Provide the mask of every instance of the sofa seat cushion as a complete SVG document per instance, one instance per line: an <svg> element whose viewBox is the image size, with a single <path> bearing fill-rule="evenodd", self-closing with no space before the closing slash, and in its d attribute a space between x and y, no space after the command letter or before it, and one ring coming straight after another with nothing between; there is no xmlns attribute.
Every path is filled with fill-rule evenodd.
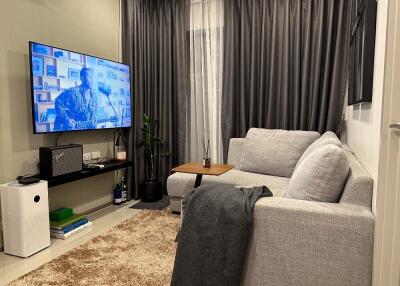
<svg viewBox="0 0 400 286"><path fill-rule="evenodd" d="M279 177L259 174L246 172L233 169L219 176L203 176L202 184L213 183L227 183L239 186L250 186L265 185L271 190L274 196L282 196L283 192L287 189L290 179L285 177ZM182 198L193 189L195 181L196 175L184 173L175 173L168 177L167 184L167 190L170 197L177 197Z"/></svg>
<svg viewBox="0 0 400 286"><path fill-rule="evenodd" d="M341 196L349 171L349 160L344 150L336 145L330 144L321 147L310 154L302 161L294 172L289 184L288 189L283 197L302 200L307 200L323 202L337 203Z"/></svg>
<svg viewBox="0 0 400 286"><path fill-rule="evenodd" d="M342 143L336 135L336 134L331 131L327 131L319 138L315 141L308 147L300 158L296 165L295 170L303 160L310 154L314 151L321 147L325 145L332 144L336 145L340 147L342 146Z"/></svg>
<svg viewBox="0 0 400 286"><path fill-rule="evenodd" d="M269 129L251 128L247 133L243 147L240 165L240 170L250 172L290 178L298 161L304 152L314 141L320 137L319 132L307 131L291 131L276 129Z"/></svg>

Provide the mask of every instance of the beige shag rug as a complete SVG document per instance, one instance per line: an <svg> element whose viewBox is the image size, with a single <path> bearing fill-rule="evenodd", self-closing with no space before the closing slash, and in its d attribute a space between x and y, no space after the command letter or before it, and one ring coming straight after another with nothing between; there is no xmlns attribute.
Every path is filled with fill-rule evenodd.
<svg viewBox="0 0 400 286"><path fill-rule="evenodd" d="M170 285L172 271L176 248L174 240L179 227L179 216L171 214L170 210L156 211L145 210L80 246L45 264L33 271L8 284L9 286L52 285L93 285L97 286L104 285L134 285L147 286Z"/></svg>

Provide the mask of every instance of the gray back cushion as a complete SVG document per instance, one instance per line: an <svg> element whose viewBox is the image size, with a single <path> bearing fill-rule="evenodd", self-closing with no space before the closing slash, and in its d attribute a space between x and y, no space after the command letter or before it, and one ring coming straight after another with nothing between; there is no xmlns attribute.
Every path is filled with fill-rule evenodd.
<svg viewBox="0 0 400 286"><path fill-rule="evenodd" d="M342 146L342 143L338 138L335 133L334 133L330 131L326 131L320 138L315 141L308 147L300 158L296 165L295 170L301 162L310 154L318 148L328 144L332 144L336 145L340 147Z"/></svg>
<svg viewBox="0 0 400 286"><path fill-rule="evenodd" d="M308 146L321 136L318 132L308 131L291 131L276 129L269 129L251 128L248 132L244 141L240 165L240 170L249 172L265 174L284 177L291 177L297 162Z"/></svg>
<svg viewBox="0 0 400 286"><path fill-rule="evenodd" d="M294 172L284 197L295 199L326 202L337 203L341 196L349 171L349 161L345 151L341 148L333 144L325 145L315 150L302 161Z"/></svg>
<svg viewBox="0 0 400 286"><path fill-rule="evenodd" d="M229 142L228 154L227 163L233 165L235 169L239 169L240 167L240 163L244 141L246 139L242 138L231 138Z"/></svg>
<svg viewBox="0 0 400 286"><path fill-rule="evenodd" d="M339 203L344 203L364 206L370 209L372 208L373 186L373 179L357 159L349 148L349 147L343 144L343 148L349 160L350 168L349 174L341 197Z"/></svg>

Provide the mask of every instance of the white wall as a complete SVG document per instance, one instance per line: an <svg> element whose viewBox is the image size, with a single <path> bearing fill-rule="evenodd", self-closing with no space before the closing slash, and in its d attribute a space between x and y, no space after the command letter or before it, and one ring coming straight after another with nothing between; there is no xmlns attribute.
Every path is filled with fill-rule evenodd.
<svg viewBox="0 0 400 286"><path fill-rule="evenodd" d="M378 172L379 151L383 93L385 57L388 0L379 0L378 4L376 34L375 60L374 69L373 96L372 103L364 103L346 107L345 112L346 112L347 130L344 139L354 152L356 156L362 163L374 179L374 193L373 208L374 214L376 207L376 191Z"/></svg>
<svg viewBox="0 0 400 286"><path fill-rule="evenodd" d="M14 0L10 1L0 0L0 153L0 184L15 179L17 176L35 171L38 159L38 147L43 146L49 146L54 145L55 135L34 135L32 129L28 50L28 41L32 40L113 60L118 60L119 48L119 0ZM73 207L75 211L80 212L91 209L112 201L112 190L114 186L114 174L110 173L56 187L49 190L50 209L66 206ZM84 151L101 151L102 155L111 155L112 149L113 131L91 131L87 132L69 133L62 136L59 143L77 143L84 144ZM0 249L2 245L0 232Z"/></svg>

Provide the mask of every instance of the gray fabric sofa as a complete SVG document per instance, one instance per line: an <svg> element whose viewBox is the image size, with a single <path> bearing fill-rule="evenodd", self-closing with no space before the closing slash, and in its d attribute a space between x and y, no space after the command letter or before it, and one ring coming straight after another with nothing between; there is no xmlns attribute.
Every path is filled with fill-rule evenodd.
<svg viewBox="0 0 400 286"><path fill-rule="evenodd" d="M267 185L274 194L273 198L262 198L256 202L254 213L254 226L249 248L243 280L243 285L342 285L371 285L373 245L375 218L371 210L371 205L373 189L373 180L347 146L342 146L349 160L350 170L342 195L338 203L330 203L290 199L282 197L289 184L290 178L246 172L239 170L244 140L240 138L234 138L229 141L228 163L234 165L234 169L218 177L204 176L202 184L222 182L240 185ZM168 179L167 188L171 201L171 206L172 211L180 212L182 198L192 189L195 181L195 175L179 173L174 173Z"/></svg>

